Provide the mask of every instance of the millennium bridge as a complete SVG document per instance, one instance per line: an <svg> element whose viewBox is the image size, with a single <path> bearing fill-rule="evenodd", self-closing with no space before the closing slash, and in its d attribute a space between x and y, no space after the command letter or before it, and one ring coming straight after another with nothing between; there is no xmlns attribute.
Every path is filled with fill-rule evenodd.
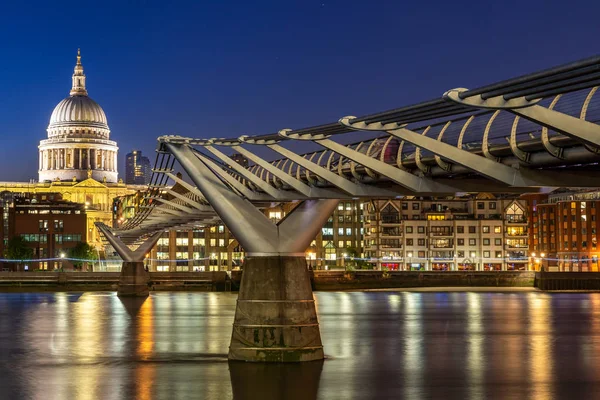
<svg viewBox="0 0 600 400"><path fill-rule="evenodd" d="M227 226L246 252L242 281L237 303L229 359L252 361L310 361L324 358L319 328L304 252L342 198L395 198L407 195L439 195L466 192L536 192L558 187L598 187L600 154L600 94L596 94L600 81L600 55L475 89L455 88L430 101L363 116L345 116L326 124L303 128L284 129L261 135L208 139L170 135L159 137L156 160L150 184L138 212L117 229L99 223L98 228L124 261L118 291L119 295L148 296L148 275L143 266L143 259L166 228L205 226L221 221ZM274 224L260 209L275 203L292 201L298 205L282 220ZM240 165L231 157L234 152L251 161L249 166ZM175 162L186 172L192 184L175 174ZM168 182L174 182L185 190L173 190Z"/></svg>

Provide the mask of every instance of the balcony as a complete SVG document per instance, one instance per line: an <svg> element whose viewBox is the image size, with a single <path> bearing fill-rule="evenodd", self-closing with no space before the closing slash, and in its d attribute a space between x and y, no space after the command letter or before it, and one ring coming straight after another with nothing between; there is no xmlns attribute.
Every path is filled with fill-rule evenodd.
<svg viewBox="0 0 600 400"><path fill-rule="evenodd" d="M512 228L508 228L505 233L507 237L528 237L528 231L525 229Z"/></svg>
<svg viewBox="0 0 600 400"><path fill-rule="evenodd" d="M507 243L505 246L505 250L515 250L528 249L528 244L518 243Z"/></svg>
<svg viewBox="0 0 600 400"><path fill-rule="evenodd" d="M400 249L402 248L402 244L400 240L388 240L382 239L380 243L380 248L383 249Z"/></svg>
<svg viewBox="0 0 600 400"><path fill-rule="evenodd" d="M527 218L523 216L516 216L508 215L505 220L507 224L527 224Z"/></svg>
<svg viewBox="0 0 600 400"><path fill-rule="evenodd" d="M527 258L517 257L507 257L506 260L507 263L528 263L529 260Z"/></svg>
<svg viewBox="0 0 600 400"><path fill-rule="evenodd" d="M452 249L454 246L454 240L450 239L444 239L441 238L437 239L431 239L430 242L430 247L434 249Z"/></svg>
<svg viewBox="0 0 600 400"><path fill-rule="evenodd" d="M435 231L431 230L433 231L430 231L430 236L433 237L453 237L454 235L454 234L453 230Z"/></svg>
<svg viewBox="0 0 600 400"><path fill-rule="evenodd" d="M381 232L381 236L390 237L401 237L402 235L402 230L398 227L383 227Z"/></svg>

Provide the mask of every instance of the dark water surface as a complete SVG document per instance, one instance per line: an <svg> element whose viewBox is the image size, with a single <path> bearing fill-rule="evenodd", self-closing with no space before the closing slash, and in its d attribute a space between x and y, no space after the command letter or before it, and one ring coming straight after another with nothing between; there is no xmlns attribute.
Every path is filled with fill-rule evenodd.
<svg viewBox="0 0 600 400"><path fill-rule="evenodd" d="M600 294L548 294L536 292L494 293L351 292L322 292L316 294L323 341L328 358L325 362L282 366L226 362L236 295L228 293L156 293L144 301L118 299L114 293L46 293L0 294L0 399L229 399L234 397L252 399L491 399L589 399L600 398Z"/></svg>

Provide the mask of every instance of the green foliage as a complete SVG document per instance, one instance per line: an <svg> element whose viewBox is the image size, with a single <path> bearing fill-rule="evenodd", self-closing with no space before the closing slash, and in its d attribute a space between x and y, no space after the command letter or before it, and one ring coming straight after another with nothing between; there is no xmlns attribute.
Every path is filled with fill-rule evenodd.
<svg viewBox="0 0 600 400"><path fill-rule="evenodd" d="M389 278L391 275L389 273L389 268L385 267L383 267L382 270L382 276L385 280L385 278Z"/></svg>
<svg viewBox="0 0 600 400"><path fill-rule="evenodd" d="M29 260L33 258L34 252L32 248L28 247L28 243L22 236L16 236L10 239L9 238L5 251L5 258L13 260Z"/></svg>
<svg viewBox="0 0 600 400"><path fill-rule="evenodd" d="M69 258L73 259L86 260L97 260L97 253L95 249L87 243L83 242L79 242L76 246L70 249L68 253ZM86 261L71 260L74 266L81 267Z"/></svg>
<svg viewBox="0 0 600 400"><path fill-rule="evenodd" d="M353 271L356 269L367 269L370 267L369 263L364 260L360 259L360 254L357 248L351 246L347 246L345 250L346 255L344 263L346 270Z"/></svg>

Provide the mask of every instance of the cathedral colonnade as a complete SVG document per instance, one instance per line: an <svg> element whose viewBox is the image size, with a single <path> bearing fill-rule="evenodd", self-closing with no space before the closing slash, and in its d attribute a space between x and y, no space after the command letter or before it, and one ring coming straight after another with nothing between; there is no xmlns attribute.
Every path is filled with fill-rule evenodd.
<svg viewBox="0 0 600 400"><path fill-rule="evenodd" d="M82 169L80 170L96 169L106 171L117 171L117 152L114 148L90 147L83 148L81 147L70 147L58 145L52 147L40 146L39 157L40 170L49 170Z"/></svg>

